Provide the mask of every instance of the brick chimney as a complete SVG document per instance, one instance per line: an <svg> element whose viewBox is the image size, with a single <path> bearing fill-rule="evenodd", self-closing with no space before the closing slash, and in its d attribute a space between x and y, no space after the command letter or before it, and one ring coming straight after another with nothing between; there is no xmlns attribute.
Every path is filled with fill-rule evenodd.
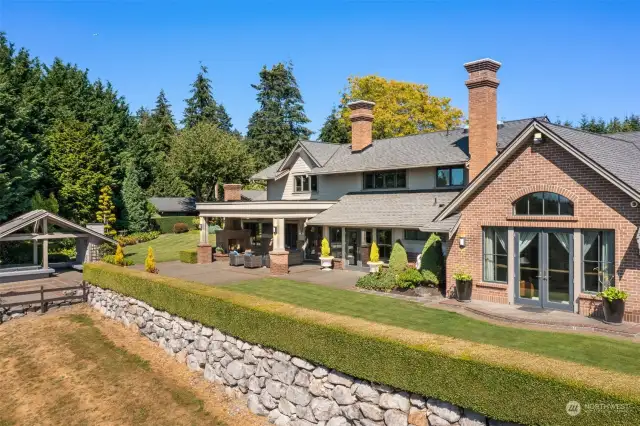
<svg viewBox="0 0 640 426"><path fill-rule="evenodd" d="M351 148L352 152L358 152L363 150L372 144L372 124L374 117L373 112L374 102L359 100L347 104L351 111L350 119L352 124L352 141Z"/></svg>
<svg viewBox="0 0 640 426"><path fill-rule="evenodd" d="M224 202L231 201L241 201L241 190L242 184L223 184L224 192Z"/></svg>
<svg viewBox="0 0 640 426"><path fill-rule="evenodd" d="M473 180L489 163L497 154L497 89L499 82L496 74L502 63L487 58L463 64L469 74L469 78L465 83L469 91L468 115L469 121L469 152L470 156L469 169L469 181Z"/></svg>

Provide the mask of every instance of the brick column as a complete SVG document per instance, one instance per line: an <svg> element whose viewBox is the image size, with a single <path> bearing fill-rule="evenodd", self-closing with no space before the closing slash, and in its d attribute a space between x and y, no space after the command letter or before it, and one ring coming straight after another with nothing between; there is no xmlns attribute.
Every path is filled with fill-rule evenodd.
<svg viewBox="0 0 640 426"><path fill-rule="evenodd" d="M213 260L212 255L212 246L209 244L199 244L197 247L197 264L205 264L212 263Z"/></svg>
<svg viewBox="0 0 640 426"><path fill-rule="evenodd" d="M361 257L362 267L366 267L368 260L369 262L370 254L370 245L368 244L363 244L361 247Z"/></svg>
<svg viewBox="0 0 640 426"><path fill-rule="evenodd" d="M270 261L270 275L284 275L288 274L289 270L288 257L289 253L286 251L272 251L269 253Z"/></svg>

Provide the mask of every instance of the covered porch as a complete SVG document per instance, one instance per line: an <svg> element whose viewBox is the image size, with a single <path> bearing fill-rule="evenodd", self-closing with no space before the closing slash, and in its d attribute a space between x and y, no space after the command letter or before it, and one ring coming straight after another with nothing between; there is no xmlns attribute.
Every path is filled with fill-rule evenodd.
<svg viewBox="0 0 640 426"><path fill-rule="evenodd" d="M308 220L332 206L336 202L304 200L306 201L263 201L243 202L239 201L208 203L198 203L197 208L200 213L201 228L200 241L198 247L198 263L210 263L212 250L206 230L206 223L208 218L224 218L224 228L216 232L217 249L227 253L236 251L240 253L250 252L254 255L268 257L264 265L270 267L273 274L287 273L290 264L300 264L306 261L317 261L320 254L320 247L323 236L322 227L308 225Z"/></svg>
<svg viewBox="0 0 640 426"><path fill-rule="evenodd" d="M38 279L49 277L58 268L72 268L80 270L84 262L96 261L99 257L98 246L104 242L116 244L114 240L104 235L104 224L89 224L84 227L47 211L43 210L36 210L24 214L12 220L0 225L0 248L4 249L5 259L0 258L0 283ZM50 259L50 242L59 241L67 239L75 239L76 259ZM25 262L20 255L20 262L14 262L10 259L16 256L16 251L24 251L27 246L31 246L31 262Z"/></svg>

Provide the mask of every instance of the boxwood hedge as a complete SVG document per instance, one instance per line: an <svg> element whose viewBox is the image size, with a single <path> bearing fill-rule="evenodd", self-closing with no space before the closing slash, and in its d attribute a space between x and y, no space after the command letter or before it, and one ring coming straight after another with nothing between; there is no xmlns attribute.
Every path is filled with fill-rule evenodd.
<svg viewBox="0 0 640 426"><path fill-rule="evenodd" d="M195 249L189 249L187 250L181 250L179 253L179 260L184 263L196 264L197 262L197 250Z"/></svg>
<svg viewBox="0 0 640 426"><path fill-rule="evenodd" d="M152 220L159 231L164 234L169 233L173 233L173 226L177 223L184 223L188 225L189 229L195 229L196 227L192 222L196 216L164 216L162 217L152 218Z"/></svg>
<svg viewBox="0 0 640 426"><path fill-rule="evenodd" d="M543 376L520 370L453 356L428 347L414 347L392 340L375 337L364 330L357 332L278 312L267 303L249 302L240 304L232 301L232 296L207 286L162 276L154 276L105 264L91 264L84 267L84 279L90 283L143 301L154 307L193 321L212 326L246 341L272 347L363 379L385 384L416 393L441 399L485 414L494 419L532 425L621 425L640 424L640 403L637 397L615 395L581 384ZM566 406L569 401L578 401L584 405L581 414L575 417L567 415ZM588 409L586 404L598 404L599 409Z"/></svg>

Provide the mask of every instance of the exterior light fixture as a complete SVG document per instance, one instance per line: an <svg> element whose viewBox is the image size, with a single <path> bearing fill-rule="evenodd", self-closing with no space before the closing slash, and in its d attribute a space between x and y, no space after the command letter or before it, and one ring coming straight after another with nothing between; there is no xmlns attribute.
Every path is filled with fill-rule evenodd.
<svg viewBox="0 0 640 426"><path fill-rule="evenodd" d="M462 248L464 248L466 244L466 238L464 237L460 237L459 240L459 246Z"/></svg>
<svg viewBox="0 0 640 426"><path fill-rule="evenodd" d="M543 142L543 138L542 133L538 132L536 133L534 133L533 143L535 144L539 144Z"/></svg>
<svg viewBox="0 0 640 426"><path fill-rule="evenodd" d="M274 236L276 234L278 234L278 230L277 226L274 226L273 228L273 232Z"/></svg>

